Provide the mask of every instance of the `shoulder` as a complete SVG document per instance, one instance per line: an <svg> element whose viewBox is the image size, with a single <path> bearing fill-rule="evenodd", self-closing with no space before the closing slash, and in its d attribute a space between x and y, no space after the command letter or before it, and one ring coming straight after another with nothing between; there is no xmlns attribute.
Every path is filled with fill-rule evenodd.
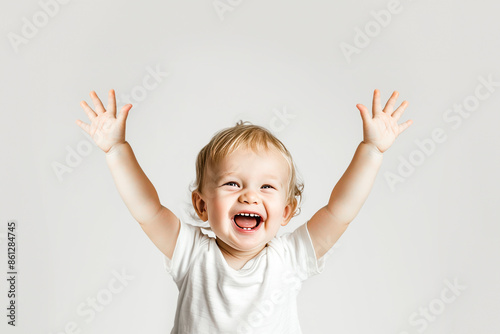
<svg viewBox="0 0 500 334"><path fill-rule="evenodd" d="M291 247L298 246L298 243L302 243L310 241L310 237L307 228L307 222L302 224L297 227L292 231L288 231L272 239L269 243L269 245L280 247Z"/></svg>
<svg viewBox="0 0 500 334"><path fill-rule="evenodd" d="M278 237L275 237L269 244L270 248L274 250L280 257L284 261L290 264L300 275L304 279L315 274L322 272L324 266L323 261L319 261L317 260L313 244L307 228L307 221L296 228L296 229L290 232L287 232Z"/></svg>
<svg viewBox="0 0 500 334"><path fill-rule="evenodd" d="M176 281L183 277L191 265L194 259L196 259L199 253L207 249L209 243L212 238L206 234L203 233L201 227L186 222L181 219L180 222L180 228L178 238L171 259L163 255L163 261L165 269L170 272Z"/></svg>
<svg viewBox="0 0 500 334"><path fill-rule="evenodd" d="M271 250L283 256L288 257L297 252L306 249L310 239L307 231L306 224L308 223L303 223L291 231L287 231L279 236L274 237L268 244Z"/></svg>
<svg viewBox="0 0 500 334"><path fill-rule="evenodd" d="M203 232L203 227L193 224L181 220L179 235L179 240L189 245L198 246L209 243L212 238L207 234ZM182 239L180 238L182 233Z"/></svg>

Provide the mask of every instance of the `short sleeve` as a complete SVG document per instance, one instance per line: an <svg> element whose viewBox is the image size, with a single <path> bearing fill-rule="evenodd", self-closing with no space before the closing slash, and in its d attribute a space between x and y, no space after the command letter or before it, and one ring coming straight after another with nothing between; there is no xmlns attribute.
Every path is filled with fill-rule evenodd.
<svg viewBox="0 0 500 334"><path fill-rule="evenodd" d="M307 228L307 222L306 222L293 231L285 234L280 237L287 260L288 260L297 272L300 278L304 280L311 276L319 274L323 272L325 266L325 262L332 249L319 259L316 259L316 255L312 241Z"/></svg>
<svg viewBox="0 0 500 334"><path fill-rule="evenodd" d="M200 227L198 227L185 223L181 220L180 223L180 228L173 254L170 260L166 255L162 254L163 262L166 271L171 275L173 279L178 285L184 278L190 266L192 260L196 255L204 241L209 237L202 233Z"/></svg>

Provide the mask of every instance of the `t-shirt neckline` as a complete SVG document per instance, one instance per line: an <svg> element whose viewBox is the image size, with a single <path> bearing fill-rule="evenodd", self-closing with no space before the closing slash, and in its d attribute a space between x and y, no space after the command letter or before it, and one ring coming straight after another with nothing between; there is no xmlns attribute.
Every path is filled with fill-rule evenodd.
<svg viewBox="0 0 500 334"><path fill-rule="evenodd" d="M267 243L266 245L257 255L246 262L244 266L240 269L238 270L233 268L229 265L216 242L216 238L212 238L212 243L213 241L214 246L217 250L218 256L224 267L228 269L230 271L236 274L247 274L252 272L255 268L257 264L260 257L262 257L267 251L268 247Z"/></svg>

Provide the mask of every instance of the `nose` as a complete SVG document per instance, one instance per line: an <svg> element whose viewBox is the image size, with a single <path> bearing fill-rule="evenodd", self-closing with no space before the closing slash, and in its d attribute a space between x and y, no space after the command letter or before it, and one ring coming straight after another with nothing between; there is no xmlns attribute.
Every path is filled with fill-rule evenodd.
<svg viewBox="0 0 500 334"><path fill-rule="evenodd" d="M258 195L252 190L246 190L240 195L239 200L241 203L254 204L259 204L259 200L260 202Z"/></svg>

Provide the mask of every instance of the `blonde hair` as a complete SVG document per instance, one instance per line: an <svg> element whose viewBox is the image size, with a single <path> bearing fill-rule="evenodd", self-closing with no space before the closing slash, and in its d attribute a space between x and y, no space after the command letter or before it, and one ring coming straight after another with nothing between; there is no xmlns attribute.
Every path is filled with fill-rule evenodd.
<svg viewBox="0 0 500 334"><path fill-rule="evenodd" d="M300 204L302 201L302 194L304 186L297 174L296 168L290 153L281 141L274 136L270 131L261 126L255 125L247 121L240 121L235 126L223 129L216 133L205 147L202 148L197 157L196 164L196 178L190 188L191 193L195 191L202 193L205 180L207 167L218 163L240 147L250 148L257 153L259 149L265 148L266 150L274 148L283 155L289 166L289 175L286 200L287 204L292 204L292 208L294 209L293 216L300 214ZM197 220L201 221L195 213L190 215ZM205 228L210 230L209 226Z"/></svg>

